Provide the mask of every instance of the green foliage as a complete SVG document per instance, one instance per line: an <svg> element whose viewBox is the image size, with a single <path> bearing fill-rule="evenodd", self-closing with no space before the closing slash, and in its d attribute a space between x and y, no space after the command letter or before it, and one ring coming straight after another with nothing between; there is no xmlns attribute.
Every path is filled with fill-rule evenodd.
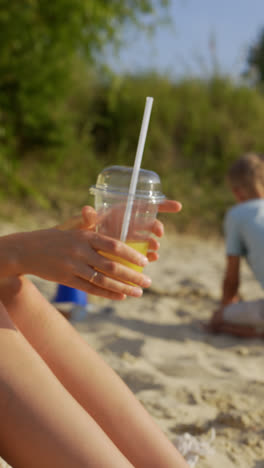
<svg viewBox="0 0 264 468"><path fill-rule="evenodd" d="M262 29L259 34L257 39L255 43L250 47L247 59L247 68L245 72L245 76L255 83L263 85L264 79L264 29Z"/></svg>
<svg viewBox="0 0 264 468"><path fill-rule="evenodd" d="M111 83L95 96L94 105L101 115L92 131L95 136L95 147L97 152L110 155L111 159L133 162L146 96L151 94L154 98L154 103L144 160L144 164L154 164L157 168L163 166L166 171L170 168L192 167L198 182L203 177L210 178L213 183L221 183L228 165L239 153L255 148L263 149L262 133L263 99L256 90L234 84L226 78L214 77L210 80L186 79L178 83L172 83L168 79L151 74L142 76L115 77Z"/></svg>
<svg viewBox="0 0 264 468"><path fill-rule="evenodd" d="M108 41L114 41L123 26L132 23L142 24L145 17L154 17L155 6L166 6L166 0L145 0L140 3L136 0L107 2L103 0L56 0L52 1L40 0L0 0L0 145L6 148L14 148L12 155L15 159L22 158L25 151L34 146L53 146L63 144L67 139L67 117L64 113L64 101L71 93L72 69L78 56L87 63L92 63Z"/></svg>
<svg viewBox="0 0 264 468"><path fill-rule="evenodd" d="M264 152L263 128L264 114L264 98L260 90L232 82L229 78L217 74L209 79L186 78L176 83L167 77L152 73L141 75L117 76L102 66L104 46L118 42L121 28L134 25L146 28L154 27L156 23L155 9L166 6L170 0L111 0L56 0L49 2L42 0L0 0L0 196L35 201L40 206L62 210L66 205L76 207L88 202L88 187L94 182L99 171L108 164L133 165L146 97L154 96L154 105L142 165L159 173L167 196L181 200L184 204L183 213L175 218L179 229L209 228L219 229L223 214L232 200L225 184L225 175L230 163L242 153L248 151ZM261 77L263 37L251 52L248 65L258 68Z"/></svg>
<svg viewBox="0 0 264 468"><path fill-rule="evenodd" d="M33 180L37 173L38 189L53 203L54 199L59 207L66 203L77 205L88 202L88 187L95 182L97 173L106 165L115 164L133 165L146 97L150 95L154 97L154 103L143 160L143 167L155 170L161 177L164 191L167 196L181 200L184 204L184 209L181 215L175 218L179 229L202 229L219 230L225 210L232 201L231 195L225 184L225 174L232 161L242 153L248 151L264 152L264 146L262 124L264 117L264 97L258 90L232 83L228 78L216 76L208 80L192 79L185 79L179 82L172 82L167 78L152 74L137 76L126 76L104 75L102 80L95 71L82 69L82 63L76 63L72 90L72 94L64 108L69 120L69 144L59 151L50 149L46 150L44 160L40 155L36 155L35 166L29 156L30 165L24 164L26 180ZM45 179L40 175L45 167Z"/></svg>

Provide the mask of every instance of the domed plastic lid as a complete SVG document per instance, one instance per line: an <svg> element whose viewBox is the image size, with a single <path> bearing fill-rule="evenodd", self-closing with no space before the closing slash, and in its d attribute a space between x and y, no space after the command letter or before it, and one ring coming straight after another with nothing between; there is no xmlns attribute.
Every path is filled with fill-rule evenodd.
<svg viewBox="0 0 264 468"><path fill-rule="evenodd" d="M94 195L99 192L104 192L108 193L112 196L116 196L118 197L123 196L127 197L129 189L133 168L131 167L114 165L106 168L98 175L96 184L90 188L90 192ZM161 203L166 198L161 189L161 182L158 174L150 170L140 169L138 179L135 197L135 199L146 199L150 200L154 203Z"/></svg>

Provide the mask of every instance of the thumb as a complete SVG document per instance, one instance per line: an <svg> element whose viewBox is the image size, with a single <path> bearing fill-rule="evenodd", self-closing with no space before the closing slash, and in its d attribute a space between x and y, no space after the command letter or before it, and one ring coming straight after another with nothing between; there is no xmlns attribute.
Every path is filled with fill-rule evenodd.
<svg viewBox="0 0 264 468"><path fill-rule="evenodd" d="M89 206L84 206L82 209L82 223L81 228L86 229L92 229L95 227L96 223L97 214L93 207Z"/></svg>
<svg viewBox="0 0 264 468"><path fill-rule="evenodd" d="M82 215L74 216L69 219L63 223L61 224L56 226L57 229L62 230L84 229L92 229L95 227L96 221L96 217L97 215L95 210L90 206L84 206L82 209Z"/></svg>

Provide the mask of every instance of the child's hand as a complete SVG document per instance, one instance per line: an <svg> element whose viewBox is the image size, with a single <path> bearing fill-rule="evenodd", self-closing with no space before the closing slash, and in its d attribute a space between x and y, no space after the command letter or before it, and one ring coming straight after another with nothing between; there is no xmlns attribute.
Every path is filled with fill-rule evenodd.
<svg viewBox="0 0 264 468"><path fill-rule="evenodd" d="M216 332L220 330L221 326L223 323L223 308L219 308L215 311L214 312L208 325L208 329L211 331Z"/></svg>

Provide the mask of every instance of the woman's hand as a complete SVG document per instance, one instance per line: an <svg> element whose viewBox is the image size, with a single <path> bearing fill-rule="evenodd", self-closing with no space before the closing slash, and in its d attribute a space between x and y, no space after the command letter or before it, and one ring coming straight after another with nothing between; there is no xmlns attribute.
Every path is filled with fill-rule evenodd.
<svg viewBox="0 0 264 468"><path fill-rule="evenodd" d="M57 228L62 230L75 229L85 229L94 230L97 222L97 214L95 210L90 206L84 206L82 210L82 216L73 217L61 225L57 226ZM174 200L166 200L159 205L159 213L178 213L182 208L182 204ZM149 262L157 261L158 257L158 250L160 246L159 242L153 236L148 239L149 243L149 250L147 253L147 257ZM162 222L156 219L152 227L152 234L157 237L161 238L164 233L164 227Z"/></svg>
<svg viewBox="0 0 264 468"><path fill-rule="evenodd" d="M151 281L147 276L115 261L110 260L97 253L101 250L124 259L139 266L145 266L148 261L143 255L119 241L85 229L76 229L63 231L53 228L44 230L15 234L5 237L6 248L16 252L15 271L13 270L16 275L23 274L32 274L48 280L67 285L99 296L120 300L124 299L127 295L137 297L142 296L142 288L150 286Z"/></svg>
<svg viewBox="0 0 264 468"><path fill-rule="evenodd" d="M94 232L98 215L90 205L82 208L82 216L77 216L51 229L24 234L24 242L28 245L22 249L24 253L21 274L30 273L43 278L83 290L91 294L118 300L124 299L127 295L137 297L142 295L142 289L150 286L151 280L145 275L115 261L109 260L97 252L102 251L123 259L140 266L144 266L150 261L155 261L158 257L159 242L152 236L149 240L149 251L146 258L135 250L118 240ZM181 204L175 201L167 200L159 206L159 211L175 213L181 210ZM164 234L163 224L157 219L152 226L152 233L159 238Z"/></svg>

